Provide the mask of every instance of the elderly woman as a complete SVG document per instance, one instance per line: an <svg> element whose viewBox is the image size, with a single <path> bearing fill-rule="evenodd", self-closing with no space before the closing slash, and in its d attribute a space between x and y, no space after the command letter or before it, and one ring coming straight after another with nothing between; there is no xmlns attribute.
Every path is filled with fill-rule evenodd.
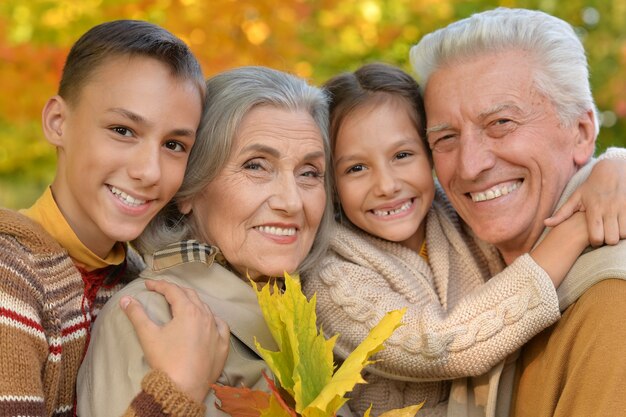
<svg viewBox="0 0 626 417"><path fill-rule="evenodd" d="M164 297L146 289L146 280L166 280L196 291L201 301L230 326L230 350L218 384L266 389L262 372L271 373L256 351L254 337L266 348L277 349L264 320L248 277L261 285L271 279L282 277L284 272L303 272L325 250L327 230L331 217L327 169L328 164L327 107L325 94L296 77L263 67L243 67L217 75L207 82L207 103L198 134L211 139L201 142L205 148L194 149L182 187L173 200L152 222L136 243L148 266L137 279L116 295L101 311L92 333L92 340L79 374L78 385L78 409L81 416L106 417L121 415L138 392L143 376L152 371L131 324L119 303L128 296L141 302L150 318L157 323L166 323L173 318ZM211 392L201 404L182 394L180 388L164 382L143 390L151 394L132 401L137 415L220 416L226 415L215 408L215 396ZM215 363L216 379L223 363ZM211 362L214 352L207 352L206 360Z"/></svg>

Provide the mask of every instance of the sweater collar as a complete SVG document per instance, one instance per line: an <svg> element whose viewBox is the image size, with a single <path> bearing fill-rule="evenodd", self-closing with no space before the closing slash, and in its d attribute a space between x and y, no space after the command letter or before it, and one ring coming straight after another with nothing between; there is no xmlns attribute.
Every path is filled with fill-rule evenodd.
<svg viewBox="0 0 626 417"><path fill-rule="evenodd" d="M63 215L54 199L51 189L48 187L42 195L30 208L20 210L21 213L38 223L64 248L77 266L87 271L91 271L108 266L121 264L125 257L125 244L117 242L109 254L104 258L99 257L81 242Z"/></svg>

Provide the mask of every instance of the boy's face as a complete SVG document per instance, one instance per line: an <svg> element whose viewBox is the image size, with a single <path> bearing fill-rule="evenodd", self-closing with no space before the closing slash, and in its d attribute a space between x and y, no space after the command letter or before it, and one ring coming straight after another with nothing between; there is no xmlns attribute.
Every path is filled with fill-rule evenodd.
<svg viewBox="0 0 626 417"><path fill-rule="evenodd" d="M399 243L418 251L424 236L424 219L434 199L434 185L431 166L427 151L409 114L411 109L401 98L375 103L353 110L342 122L337 134L333 157L337 191L343 210L350 221L358 227L375 236Z"/></svg>
<svg viewBox="0 0 626 417"><path fill-rule="evenodd" d="M137 237L156 213L172 198L182 182L189 153L195 141L195 135L201 115L201 95L192 81L175 79L165 65L151 58L121 56L107 61L94 72L81 91L76 102L70 105L59 97L52 98L44 110L44 129L48 138L58 149L58 162L57 175L52 185L53 195L64 216L83 243L99 256L106 256L116 241L128 241Z"/></svg>

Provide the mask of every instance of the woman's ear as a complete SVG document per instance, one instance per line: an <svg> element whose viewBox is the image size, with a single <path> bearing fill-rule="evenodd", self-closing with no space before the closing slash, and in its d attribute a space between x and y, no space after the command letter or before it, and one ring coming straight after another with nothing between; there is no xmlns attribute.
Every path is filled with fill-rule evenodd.
<svg viewBox="0 0 626 417"><path fill-rule="evenodd" d="M49 143L57 147L63 147L63 136L67 114L67 105L63 98L57 95L47 101L42 111L42 125L45 136Z"/></svg>
<svg viewBox="0 0 626 417"><path fill-rule="evenodd" d="M178 209L182 214L187 215L191 213L192 211L192 198L187 198L183 200L179 202L178 201L177 207L178 205Z"/></svg>
<svg viewBox="0 0 626 417"><path fill-rule="evenodd" d="M589 109L586 113L580 116L577 122L577 135L574 147L574 160L577 166L581 166L588 162L588 161L593 155L595 151L595 143L597 134L596 131L596 120L594 116L594 112Z"/></svg>

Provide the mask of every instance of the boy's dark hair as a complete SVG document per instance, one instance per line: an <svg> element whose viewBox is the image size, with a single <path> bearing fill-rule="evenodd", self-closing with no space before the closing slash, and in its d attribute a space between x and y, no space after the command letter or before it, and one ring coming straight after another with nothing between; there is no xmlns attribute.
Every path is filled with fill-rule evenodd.
<svg viewBox="0 0 626 417"><path fill-rule="evenodd" d="M96 69L106 61L116 56L142 56L155 59L169 67L173 76L182 80L190 80L196 84L203 101L205 93L205 80L199 63L187 45L180 39L162 27L145 21L131 20L116 20L97 25L82 35L78 41L73 45L67 57L60 83L58 94L70 103L76 103L82 89Z"/></svg>
<svg viewBox="0 0 626 417"><path fill-rule="evenodd" d="M332 78L325 83L323 87L328 92L330 100L330 131L331 149L334 150L337 134L343 120L353 111L363 105L395 98L403 99L411 108L410 116L420 136L429 150L425 134L426 118L423 100L417 83L411 76L400 69L393 66L381 63L371 63L361 67L353 73L343 73Z"/></svg>

